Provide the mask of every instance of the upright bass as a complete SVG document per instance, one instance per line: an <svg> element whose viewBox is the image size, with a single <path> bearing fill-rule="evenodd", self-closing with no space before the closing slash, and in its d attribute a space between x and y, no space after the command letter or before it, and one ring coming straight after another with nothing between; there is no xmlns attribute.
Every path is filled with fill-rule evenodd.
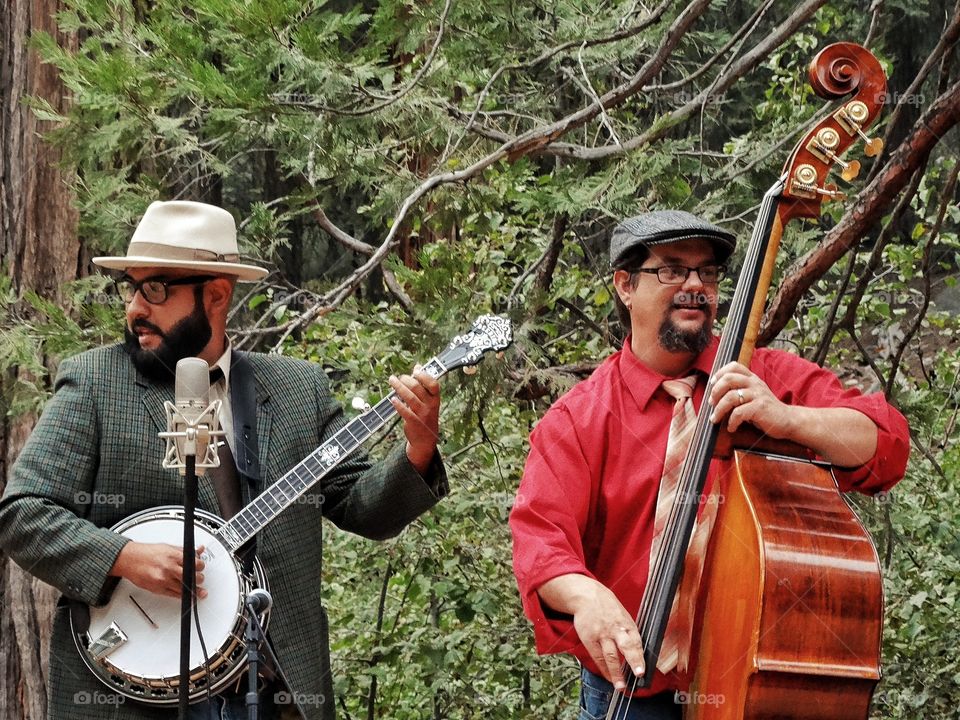
<svg viewBox="0 0 960 720"><path fill-rule="evenodd" d="M879 664L882 623L882 590L878 557L869 535L840 493L828 464L812 462L799 448L779 446L771 452L757 435L745 443L725 435L708 419L714 409L705 395L661 543L651 562L651 575L637 618L648 673L641 679L632 678L624 696L611 704L607 718L617 718L631 691L651 682L713 456L729 456L732 467L707 554L692 652L696 668L683 713L686 720L866 720L872 692L880 676ZM844 197L827 179L835 166L847 182L858 174L860 163L839 158L849 146L863 138L867 156L879 154L883 144L864 132L877 117L885 99L886 79L878 60L862 46L838 42L823 49L810 64L809 77L817 96L841 102L795 146L780 177L764 196L712 371L735 360L749 367L784 227L793 219L818 217L824 201Z"/></svg>

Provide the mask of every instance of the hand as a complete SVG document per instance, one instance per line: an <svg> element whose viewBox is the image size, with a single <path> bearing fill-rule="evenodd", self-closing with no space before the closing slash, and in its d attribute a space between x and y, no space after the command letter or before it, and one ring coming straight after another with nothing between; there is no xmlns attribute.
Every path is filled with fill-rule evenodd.
<svg viewBox="0 0 960 720"><path fill-rule="evenodd" d="M765 382L740 363L732 361L717 371L712 380L709 398L714 410L710 420L718 425L726 418L728 431L735 432L744 421L750 423L769 436L779 439L790 439L794 429L793 407L782 402L774 395Z"/></svg>
<svg viewBox="0 0 960 720"><path fill-rule="evenodd" d="M637 677L644 675L645 667L641 639L635 622L611 590L595 579L579 573L569 573L552 578L539 587L538 593L543 601L553 609L573 616L575 628L582 643L588 651L603 676L619 690L625 690L626 684L622 667L625 659Z"/></svg>
<svg viewBox="0 0 960 720"><path fill-rule="evenodd" d="M644 674L645 668L641 639L635 621L612 592L597 581L593 595L581 603L574 614L574 626L580 639L605 678L619 691L627 689L622 667L625 659L638 678Z"/></svg>
<svg viewBox="0 0 960 720"><path fill-rule="evenodd" d="M426 472L435 453L438 439L439 424L440 391L439 382L416 366L412 375L390 376L389 382L396 395L390 400L404 422L404 431L407 441L406 453L412 465L422 474Z"/></svg>
<svg viewBox="0 0 960 720"><path fill-rule="evenodd" d="M181 597L181 591L183 572L183 548L166 544L141 543L130 541L123 547L110 571L110 575L125 578L139 587L154 593L177 598ZM198 558L195 565L196 575L197 596L201 599L207 597L207 592L202 588L204 563L200 558L205 546L198 546L196 550Z"/></svg>

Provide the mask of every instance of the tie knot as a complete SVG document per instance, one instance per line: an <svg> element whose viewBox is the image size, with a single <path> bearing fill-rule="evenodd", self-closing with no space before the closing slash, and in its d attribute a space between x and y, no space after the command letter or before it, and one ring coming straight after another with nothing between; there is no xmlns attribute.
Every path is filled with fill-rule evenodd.
<svg viewBox="0 0 960 720"><path fill-rule="evenodd" d="M214 366L210 371L209 376L209 381L211 386L214 385L221 380L224 379L224 374L222 369L218 366Z"/></svg>
<svg viewBox="0 0 960 720"><path fill-rule="evenodd" d="M687 377L664 381L662 384L663 389L672 397L677 400L681 400L693 397L693 391L697 381L697 375L692 375Z"/></svg>

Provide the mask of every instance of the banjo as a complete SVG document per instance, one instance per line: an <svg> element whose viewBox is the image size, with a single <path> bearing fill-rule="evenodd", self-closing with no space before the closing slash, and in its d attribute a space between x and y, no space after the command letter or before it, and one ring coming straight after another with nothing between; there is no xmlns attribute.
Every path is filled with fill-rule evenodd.
<svg viewBox="0 0 960 720"><path fill-rule="evenodd" d="M194 703L234 683L245 668L244 630L248 611L244 598L254 589L268 587L264 568L256 557L247 571L237 553L254 536L397 414L391 403L392 392L352 420L227 521L199 509L194 512L196 545L204 547L206 597L196 601L194 622L191 629L189 700ZM71 615L71 633L85 665L111 690L138 701L159 705L173 705L179 702L180 600L147 591L122 578L105 606L89 608L89 627L79 628ZM491 315L479 316L469 332L455 337L445 350L425 364L422 370L435 379L457 368L475 366L486 352L505 350L512 341L512 327L509 319ZM136 513L110 529L135 542L180 544L183 537L184 508L177 506L163 506ZM270 609L258 614L261 625L266 629Z"/></svg>

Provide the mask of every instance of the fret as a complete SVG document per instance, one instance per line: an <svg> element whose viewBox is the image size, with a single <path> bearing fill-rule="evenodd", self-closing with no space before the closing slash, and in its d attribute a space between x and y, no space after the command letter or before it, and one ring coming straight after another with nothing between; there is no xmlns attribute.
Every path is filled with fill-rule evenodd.
<svg viewBox="0 0 960 720"><path fill-rule="evenodd" d="M368 411L368 412L356 419L363 427L364 432L368 435L375 431L380 425L380 419L376 416L371 417L372 412Z"/></svg>
<svg viewBox="0 0 960 720"><path fill-rule="evenodd" d="M261 521L265 523L268 519L263 513L256 500L255 500L246 507L248 507L253 518L259 524Z"/></svg>
<svg viewBox="0 0 960 720"><path fill-rule="evenodd" d="M396 394L392 392L361 414L345 423L322 445L316 449L239 512L221 528L222 536L235 550L245 543L281 512L292 504L386 423L397 414L391 400ZM510 345L512 334L509 321L495 316L481 316L470 333L455 337L443 354L444 360L434 357L423 366L423 372L438 379L452 367L460 367L478 362L483 353L493 349L503 349Z"/></svg>
<svg viewBox="0 0 960 720"><path fill-rule="evenodd" d="M423 371L435 379L441 376L446 372L446 368L442 364L439 359L435 357L429 361L426 365L423 366Z"/></svg>
<svg viewBox="0 0 960 720"><path fill-rule="evenodd" d="M296 481L297 485L297 489L303 489L309 486L316 478L315 476L306 465L304 461L287 473L284 477L287 478L293 477ZM299 472L301 469L306 470L309 475L309 479L302 477Z"/></svg>
<svg viewBox="0 0 960 720"><path fill-rule="evenodd" d="M304 483L304 490L322 477L323 473L323 466L314 455L310 455L302 461L300 466L310 477L310 481Z"/></svg>
<svg viewBox="0 0 960 720"><path fill-rule="evenodd" d="M266 490L261 496L264 505L266 505L269 512L275 514L284 508L283 507L272 494L271 490Z"/></svg>
<svg viewBox="0 0 960 720"><path fill-rule="evenodd" d="M352 422L344 426L338 434L344 433L349 434L354 443L360 443L362 440L362 434L359 436L355 435L351 427L354 421L350 421ZM334 439L336 442L337 438L335 435Z"/></svg>

